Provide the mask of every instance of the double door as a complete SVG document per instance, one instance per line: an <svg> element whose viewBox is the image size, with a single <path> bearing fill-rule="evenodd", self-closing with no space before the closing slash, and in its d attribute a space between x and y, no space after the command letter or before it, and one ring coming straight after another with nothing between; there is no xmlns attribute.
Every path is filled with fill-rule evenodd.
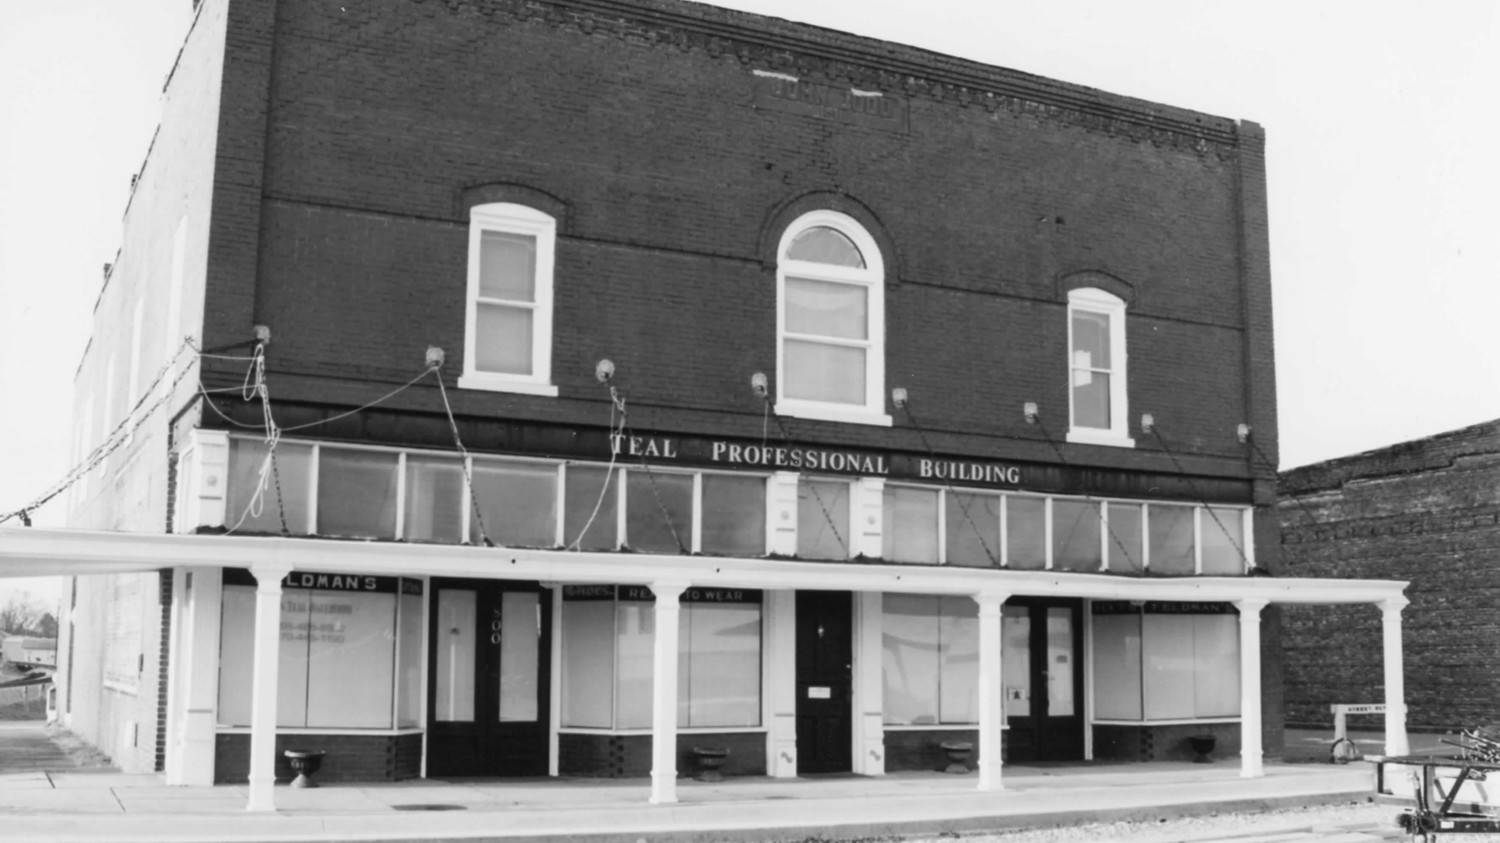
<svg viewBox="0 0 1500 843"><path fill-rule="evenodd" d="M1082 601L1015 597L1004 605L1002 615L1002 682L1007 725L1008 762L1076 761L1083 757L1083 743L1081 641Z"/></svg>
<svg viewBox="0 0 1500 843"><path fill-rule="evenodd" d="M537 584L505 581L434 579L433 583L429 640L430 667L427 772L429 776L538 776L548 774L548 700L550 657L550 593Z"/></svg>

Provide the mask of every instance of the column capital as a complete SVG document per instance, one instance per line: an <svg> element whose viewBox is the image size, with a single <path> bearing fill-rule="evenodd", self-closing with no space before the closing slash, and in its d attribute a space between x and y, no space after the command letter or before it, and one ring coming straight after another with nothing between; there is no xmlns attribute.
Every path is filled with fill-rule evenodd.
<svg viewBox="0 0 1500 843"><path fill-rule="evenodd" d="M999 612L1002 605L1011 595L1005 592L995 591L982 591L969 596L979 605L981 614L990 611Z"/></svg>
<svg viewBox="0 0 1500 843"><path fill-rule="evenodd" d="M1410 602L1408 598L1403 594L1383 599L1378 604L1383 614L1399 616L1402 611Z"/></svg>
<svg viewBox="0 0 1500 843"><path fill-rule="evenodd" d="M259 563L251 566L250 571L256 581L258 590L274 589L279 591L283 580L292 572L292 566L284 563Z"/></svg>
<svg viewBox="0 0 1500 843"><path fill-rule="evenodd" d="M1246 598L1239 600L1233 601L1233 603L1240 613L1242 621L1250 616L1258 618L1259 614L1269 603L1268 599L1260 598Z"/></svg>
<svg viewBox="0 0 1500 843"><path fill-rule="evenodd" d="M682 594L691 584L685 581L669 580L667 581L654 581L649 583L649 587L658 602L678 603Z"/></svg>

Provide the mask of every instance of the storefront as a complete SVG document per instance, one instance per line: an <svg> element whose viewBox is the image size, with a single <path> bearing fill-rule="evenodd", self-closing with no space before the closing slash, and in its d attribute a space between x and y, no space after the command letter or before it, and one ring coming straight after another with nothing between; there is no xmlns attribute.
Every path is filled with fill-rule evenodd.
<svg viewBox="0 0 1500 843"><path fill-rule="evenodd" d="M1090 494L1067 467L942 461L930 457L661 438L618 439L591 460L568 454L475 455L284 439L272 464L260 440L198 429L179 460L178 528L200 535L164 537L151 565L175 569L167 754L168 777L183 783L246 780L264 808L283 748L327 748L324 775L336 781L459 776L651 776L654 801L674 800L676 775L695 770L695 748L728 749L725 773L785 777L817 772L882 773L943 767L943 742L970 742L982 787L999 787L1001 764L1098 758L1147 759L1185 751L1185 736L1210 731L1250 776L1260 772L1260 610L1270 602L1381 604L1385 612L1389 691L1398 701L1401 583L1247 577L1253 568L1252 513L1225 483L1216 499L1126 497L1135 484L1169 489L1175 478L1089 472ZM817 475L780 469L794 460L819 467Z"/></svg>

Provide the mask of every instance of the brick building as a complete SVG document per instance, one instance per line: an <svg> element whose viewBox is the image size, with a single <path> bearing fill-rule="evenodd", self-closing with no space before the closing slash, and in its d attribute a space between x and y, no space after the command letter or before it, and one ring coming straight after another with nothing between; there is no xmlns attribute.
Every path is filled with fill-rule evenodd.
<svg viewBox="0 0 1500 843"><path fill-rule="evenodd" d="M1500 723L1500 695L1493 658L1500 626L1497 568L1500 557L1500 420L1283 472L1277 513L1283 530L1283 563L1288 576L1399 579L1409 581L1405 670L1410 724L1423 730L1442 731ZM1284 616L1287 721L1300 725L1327 726L1329 704L1378 701L1381 697L1379 656L1361 643L1379 626L1378 614L1355 607L1326 607L1321 612L1289 607Z"/></svg>
<svg viewBox="0 0 1500 843"><path fill-rule="evenodd" d="M78 379L80 481L72 489L76 531L1 533L0 562L78 574L62 639L63 717L129 769L162 769L178 783L250 780L251 807L268 807L283 748L324 747L329 779L545 774L652 776L652 799L669 802L697 747L726 749L729 774L862 773L943 767L946 744L968 745L983 788L999 787L1002 761L1188 758L1187 736L1208 732L1254 776L1282 729L1276 603L1400 601L1400 583L1278 580L1274 466L1276 435L1263 135L1259 127L842 33L672 0L265 2L202 2L165 91L163 123L139 176ZM1382 633L1398 659L1399 613Z"/></svg>

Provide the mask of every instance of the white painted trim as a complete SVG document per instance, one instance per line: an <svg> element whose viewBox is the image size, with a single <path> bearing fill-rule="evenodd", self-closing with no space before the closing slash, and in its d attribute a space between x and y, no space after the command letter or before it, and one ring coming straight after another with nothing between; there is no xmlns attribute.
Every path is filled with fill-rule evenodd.
<svg viewBox="0 0 1500 843"><path fill-rule="evenodd" d="M1079 288L1068 292L1067 323L1068 350L1067 369L1067 388L1069 405L1067 442L1092 444L1117 447L1134 447L1134 440L1130 437L1127 376L1128 366L1126 335L1127 321L1126 306L1123 300L1103 290L1095 288ZM1076 311L1101 314L1109 318L1109 338L1111 365L1107 370L1110 380L1110 423L1108 428L1081 427L1074 424L1073 397L1074 388L1073 341L1073 318Z"/></svg>
<svg viewBox="0 0 1500 843"><path fill-rule="evenodd" d="M1300 604L1358 604L1400 599L1408 582L1393 580L1235 577L1129 578L1102 574L943 566L894 565L837 561L808 562L773 558L715 557L710 566L691 556L369 541L342 541L302 537L130 533L2 526L0 530L0 577L65 576L156 570L182 565L243 568L262 567L271 559L288 569L372 575L528 579L583 584L605 582L646 585L669 578L702 587L897 592L927 594L973 594L996 589L1015 596L1060 596L1104 599L1232 602L1248 599Z"/></svg>
<svg viewBox="0 0 1500 843"><path fill-rule="evenodd" d="M560 726L562 715L562 685L563 611L562 587L551 587L552 599L552 630L549 660L550 665L549 696L548 775L554 777L560 776L560 736L565 730Z"/></svg>
<svg viewBox="0 0 1500 843"><path fill-rule="evenodd" d="M1185 718L1141 720L1099 719L1092 721L1096 725L1139 726L1158 726L1204 724L1229 724L1242 722L1241 717L1209 717L1205 718Z"/></svg>
<svg viewBox="0 0 1500 843"><path fill-rule="evenodd" d="M884 258L876 241L860 223L846 214L826 209L808 212L797 218L783 232L777 251L775 413L782 415L847 423L892 426L891 417L885 413L885 362L886 338ZM813 336L812 341L855 346L866 350L864 401L858 405L789 398L784 393L786 378L785 344L789 334L786 325L786 284L788 275L800 279L858 285L866 289L867 327L865 339L845 341ZM786 253L794 239L803 232L816 227L828 227L847 237L861 253L866 265L863 269L830 265L788 258Z"/></svg>
<svg viewBox="0 0 1500 843"><path fill-rule="evenodd" d="M557 388L551 383L551 358L554 312L554 277L557 222L552 216L530 207L511 203L490 203L470 208L465 315L464 364L458 382L459 388L552 396L557 396ZM486 230L533 237L536 243L534 297L528 308L532 311L532 340L531 373L522 375L484 371L477 368L477 312L480 299L480 262L482 235Z"/></svg>
<svg viewBox="0 0 1500 843"><path fill-rule="evenodd" d="M276 731L277 735L288 734L333 735L356 736L396 736L421 734L426 730L421 727L406 727L394 729L379 729L295 727L277 726ZM220 726L215 727L215 734L250 734L253 727L243 726Z"/></svg>

